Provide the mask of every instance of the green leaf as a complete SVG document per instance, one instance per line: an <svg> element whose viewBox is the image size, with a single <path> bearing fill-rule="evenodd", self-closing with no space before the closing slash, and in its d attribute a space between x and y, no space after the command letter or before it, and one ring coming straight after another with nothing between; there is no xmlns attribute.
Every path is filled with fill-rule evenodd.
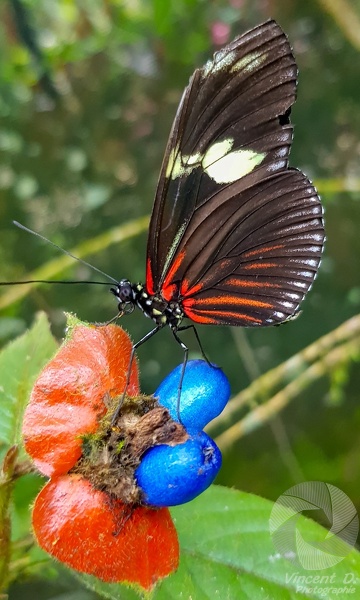
<svg viewBox="0 0 360 600"><path fill-rule="evenodd" d="M106 583L92 576L83 574L79 574L79 579L90 589L100 595L99 596L108 600L139 600L139 598L151 598L153 595L142 594L134 589L126 586L114 583L112 584Z"/></svg>
<svg viewBox="0 0 360 600"><path fill-rule="evenodd" d="M14 483L12 494L12 540L18 540L24 538L26 538L31 530L31 506L37 494L43 486L45 481L43 477L36 473L30 473L25 476L19 477Z"/></svg>
<svg viewBox="0 0 360 600"><path fill-rule="evenodd" d="M293 600L355 597L355 591L340 593L343 588L357 590L360 583L360 555L358 551L349 548L349 554L333 568L319 570L307 570L281 557L273 544L269 528L269 520L274 503L253 495L212 485L208 491L190 503L171 510L178 532L180 543L180 566L177 572L161 582L150 595L138 593L124 586L104 583L89 577L81 577L86 585L103 597L113 600L132 600L143 597L155 600L174 600L192 598L198 600L223 599L252 600ZM314 544L322 543L328 534L327 530L313 521L300 515L296 524L297 531L301 532L302 538Z"/></svg>
<svg viewBox="0 0 360 600"><path fill-rule="evenodd" d="M33 327L25 334L4 348L0 355L0 379L1 383L0 394L0 533L0 588L4 588L9 578L11 524L9 507L14 484L13 476L18 462L21 457L21 433L22 417L34 380L41 368L56 349L57 345L50 332L48 323L45 315L39 315Z"/></svg>
<svg viewBox="0 0 360 600"><path fill-rule="evenodd" d="M194 596L198 599L213 597L215 589L220 598L289 600L307 598L324 598L323 588L330 586L325 583L321 585L307 584L308 590L317 587L317 592L302 593L299 589L299 577L330 576L335 575L334 588L342 588L345 575L351 573L356 581L360 580L360 554L352 549L349 555L333 568L319 571L305 570L280 556L273 544L269 529L269 520L274 503L250 494L214 486L189 505L178 507L171 512L179 533L182 551L180 568L176 574L162 583L156 596L156 600L176 598L181 589L186 597ZM296 525L303 538L317 543L323 541L329 532L313 521L300 515ZM340 596L327 594L327 598Z"/></svg>
<svg viewBox="0 0 360 600"><path fill-rule="evenodd" d="M15 445L20 445L20 461L22 457L21 442L21 430L23 413L27 403L34 382L40 371L52 356L56 350L58 346L50 331L48 320L45 314L38 315L34 324L26 333L6 346L0 355L0 459L2 459L8 447Z"/></svg>

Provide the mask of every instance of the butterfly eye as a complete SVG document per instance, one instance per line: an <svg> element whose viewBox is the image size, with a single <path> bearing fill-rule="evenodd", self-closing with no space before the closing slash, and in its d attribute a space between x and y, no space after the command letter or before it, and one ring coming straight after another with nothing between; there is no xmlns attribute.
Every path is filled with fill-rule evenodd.
<svg viewBox="0 0 360 600"><path fill-rule="evenodd" d="M131 284L128 280L121 280L118 285L116 290L116 294L115 294L119 300L119 301L124 303L133 302L134 298L134 293Z"/></svg>

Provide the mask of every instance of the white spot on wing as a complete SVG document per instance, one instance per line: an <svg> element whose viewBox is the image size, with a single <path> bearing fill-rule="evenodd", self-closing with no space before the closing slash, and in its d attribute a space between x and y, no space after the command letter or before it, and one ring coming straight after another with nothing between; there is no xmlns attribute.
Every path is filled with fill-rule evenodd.
<svg viewBox="0 0 360 600"><path fill-rule="evenodd" d="M202 70L204 77L214 74L229 67L234 60L236 55L235 51L228 52L226 48L216 53L213 60L209 60L204 66Z"/></svg>
<svg viewBox="0 0 360 600"><path fill-rule="evenodd" d="M166 177L171 177L173 180L184 175L189 175L194 168L198 167L201 163L202 155L199 153L192 155L181 155L180 151L178 146L170 152L166 173Z"/></svg>
<svg viewBox="0 0 360 600"><path fill-rule="evenodd" d="M175 161L175 158L178 151L178 147L174 148L173 148L170 153L166 170L166 176L167 178L171 176Z"/></svg>
<svg viewBox="0 0 360 600"><path fill-rule="evenodd" d="M167 271L170 264L173 259L174 256L179 243L184 232L186 228L186 223L183 223L177 232L172 243L165 260L163 272L165 273Z"/></svg>
<svg viewBox="0 0 360 600"><path fill-rule="evenodd" d="M287 315L284 315L286 314L279 311L275 311L273 317L275 317L277 319L282 320L286 319ZM272 319L268 321L270 321L270 322L274 319Z"/></svg>
<svg viewBox="0 0 360 600"><path fill-rule="evenodd" d="M281 301L281 305L285 308L287 308L292 309L293 307L293 303L292 303L285 301Z"/></svg>
<svg viewBox="0 0 360 600"><path fill-rule="evenodd" d="M204 154L197 153L192 155L181 155L178 148L173 149L170 154L166 171L166 176L174 179L184 176L189 175L195 168L202 167L209 177L219 184L224 183L232 183L243 177L251 172L264 160L266 153L259 153L249 149L231 151L234 142L234 138L227 138L219 142L216 142L210 146Z"/></svg>
<svg viewBox="0 0 360 600"><path fill-rule="evenodd" d="M313 258L309 258L304 262L310 267L315 267L313 268L317 269L319 260L314 260Z"/></svg>
<svg viewBox="0 0 360 600"><path fill-rule="evenodd" d="M281 160L283 161L278 161L270 163L269 164L267 167L267 170L273 172L283 169L287 166L287 160Z"/></svg>
<svg viewBox="0 0 360 600"><path fill-rule="evenodd" d="M276 156L279 158L287 156L288 152L288 148L285 146L286 147L279 148L276 152Z"/></svg>
<svg viewBox="0 0 360 600"><path fill-rule="evenodd" d="M202 163L203 168L205 170L214 163L219 160L225 157L231 149L234 141L231 137L220 142L217 142L210 146L210 147L205 154Z"/></svg>
<svg viewBox="0 0 360 600"><path fill-rule="evenodd" d="M262 54L258 52L253 52L243 57L232 66L231 72L236 72L241 71L246 72L250 72L259 68L259 67L266 59L267 55L266 53Z"/></svg>
<svg viewBox="0 0 360 600"><path fill-rule="evenodd" d="M308 285L308 283L306 282L293 280L292 283L293 285L302 289L307 289Z"/></svg>
<svg viewBox="0 0 360 600"><path fill-rule="evenodd" d="M217 183L232 183L250 173L263 161L266 155L264 152L255 152L252 150L235 150L234 152L230 152L215 161L211 164L208 163L210 156L208 157L208 151L205 155L203 163L205 172Z"/></svg>

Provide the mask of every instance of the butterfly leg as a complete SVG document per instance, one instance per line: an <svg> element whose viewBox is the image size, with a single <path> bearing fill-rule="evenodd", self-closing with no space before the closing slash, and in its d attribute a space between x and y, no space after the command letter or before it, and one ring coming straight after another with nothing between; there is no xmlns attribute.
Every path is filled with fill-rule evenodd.
<svg viewBox="0 0 360 600"><path fill-rule="evenodd" d="M179 383L178 387L177 408L177 414L178 420L181 424L180 411L180 402L182 386L185 373L186 366L188 361L188 357L189 349L179 337L177 334L177 331L187 329L193 326L190 325L188 326L182 327L176 330L172 328L172 332L176 341L180 345L184 352L184 356L181 374Z"/></svg>
<svg viewBox="0 0 360 600"><path fill-rule="evenodd" d="M137 348L147 341L149 339L155 335L159 330L163 328L164 325L158 325L144 336L137 342L133 345L132 350L130 356L126 382L125 386L124 391L120 399L117 407L112 418L111 425L114 426L116 422L122 407L125 395L127 391L130 382L131 372L133 362Z"/></svg>
<svg viewBox="0 0 360 600"><path fill-rule="evenodd" d="M104 323L94 323L97 325L102 326L106 326L113 323L118 322L116 321L122 317L124 313L120 312L119 312L112 318L108 321Z"/></svg>
<svg viewBox="0 0 360 600"><path fill-rule="evenodd" d="M189 329L193 329L194 333L195 336L202 356L209 366L214 367L206 355L204 350L199 336L195 326L192 324L189 325L178 327L178 331L183 331Z"/></svg>

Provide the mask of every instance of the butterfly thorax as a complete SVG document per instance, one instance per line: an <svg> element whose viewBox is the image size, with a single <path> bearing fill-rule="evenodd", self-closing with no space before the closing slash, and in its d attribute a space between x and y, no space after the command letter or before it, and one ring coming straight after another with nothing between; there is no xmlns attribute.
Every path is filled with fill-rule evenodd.
<svg viewBox="0 0 360 600"><path fill-rule="evenodd" d="M160 293L152 295L147 292L143 284L132 284L127 280L121 280L115 288L111 288L111 291L118 300L118 306L119 312L124 314L131 313L136 306L141 309L145 316L152 319L157 325L162 326L168 325L173 329L177 329L180 325L184 315L183 311L179 302L173 301L168 301L163 298Z"/></svg>

